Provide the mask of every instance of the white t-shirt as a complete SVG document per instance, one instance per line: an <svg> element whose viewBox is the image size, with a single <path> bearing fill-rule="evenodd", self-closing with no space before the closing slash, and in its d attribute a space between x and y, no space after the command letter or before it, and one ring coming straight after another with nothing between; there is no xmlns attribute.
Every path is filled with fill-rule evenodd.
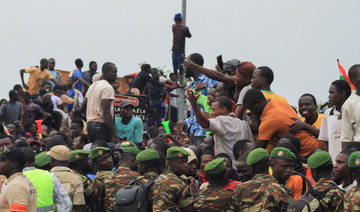
<svg viewBox="0 0 360 212"><path fill-rule="evenodd" d="M342 106L342 112L341 141L344 142L360 142L360 97L356 93L352 93L351 95Z"/></svg>
<svg viewBox="0 0 360 212"><path fill-rule="evenodd" d="M209 119L210 123L208 130L214 133L214 140L215 142L214 147L215 155L221 153L225 153L229 155L232 159L233 168L236 166L236 162L235 158L233 154L233 147L235 143L239 140L243 139L247 139L253 142L253 135L250 128L248 122L244 121L237 118L234 113L229 113L231 114L218 116L214 118Z"/></svg>
<svg viewBox="0 0 360 212"><path fill-rule="evenodd" d="M341 124L342 120L338 120L338 118L340 114L341 113L334 108L336 107L333 107L326 110L323 117L321 126L318 138L320 140L329 142L328 143L328 147L329 153L331 156L334 163L337 156L341 151L342 147L340 139L341 131Z"/></svg>
<svg viewBox="0 0 360 212"><path fill-rule="evenodd" d="M87 99L87 103L86 116L88 122L100 122L104 123L103 114L103 109L101 105L101 100L105 99L109 99L114 100L115 98L115 93L113 87L105 80L100 80L95 82L89 87L89 88L86 94ZM110 111L113 118L114 110L114 101L112 101Z"/></svg>
<svg viewBox="0 0 360 212"><path fill-rule="evenodd" d="M173 97L169 96L169 102L171 107L175 107L176 108L178 107L177 102L177 98L179 97ZM179 94L179 88L175 89L170 92L170 94L177 95Z"/></svg>

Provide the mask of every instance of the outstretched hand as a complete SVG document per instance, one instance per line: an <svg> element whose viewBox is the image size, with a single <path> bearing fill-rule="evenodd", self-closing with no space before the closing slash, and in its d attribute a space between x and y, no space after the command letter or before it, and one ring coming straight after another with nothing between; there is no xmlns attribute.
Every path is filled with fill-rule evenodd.
<svg viewBox="0 0 360 212"><path fill-rule="evenodd" d="M195 103L196 105L197 100L201 94L201 92L196 95L194 94L193 90L188 87L186 87L186 96L190 103L193 104Z"/></svg>

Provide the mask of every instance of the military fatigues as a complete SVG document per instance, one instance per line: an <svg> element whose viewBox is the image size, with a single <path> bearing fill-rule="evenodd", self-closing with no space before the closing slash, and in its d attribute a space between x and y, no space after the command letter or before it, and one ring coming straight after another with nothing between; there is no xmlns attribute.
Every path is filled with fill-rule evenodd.
<svg viewBox="0 0 360 212"><path fill-rule="evenodd" d="M81 179L83 186L85 199L87 211L91 211L93 210L95 206L94 205L95 202L94 197L94 188L93 183L89 177L82 175L73 170L74 173L78 175Z"/></svg>
<svg viewBox="0 0 360 212"><path fill-rule="evenodd" d="M321 194L321 192L333 186L337 188L331 189L327 192L326 193L320 201L322 208L326 208L330 211L343 211L343 207L344 195L343 191L342 191L338 188L336 183L331 180L323 178L321 178L314 187L314 193L317 194Z"/></svg>
<svg viewBox="0 0 360 212"><path fill-rule="evenodd" d="M134 178L134 183L131 185L141 185L146 183L151 179L158 176L158 174L154 172L147 172L143 174L145 175L139 176ZM150 203L152 204L153 200L153 193L154 195L153 185L151 185L147 190L147 196Z"/></svg>
<svg viewBox="0 0 360 212"><path fill-rule="evenodd" d="M344 210L347 211L360 211L360 188L359 184L360 182L357 182L357 185L347 192L346 193L344 197ZM357 173L357 171L360 167L360 151L356 151L356 152L351 153L348 158L348 167L355 173Z"/></svg>
<svg viewBox="0 0 360 212"><path fill-rule="evenodd" d="M140 175L136 172L132 171L127 167L121 166L116 170L107 175L104 179L104 211L106 211L113 212L114 208L114 203L116 199L116 194L118 190L126 186L135 177Z"/></svg>
<svg viewBox="0 0 360 212"><path fill-rule="evenodd" d="M104 179L107 175L111 174L111 171L98 171L95 176L93 180L93 186L95 195L97 199L96 201L98 206L102 209L104 205L105 199L104 200L105 196ZM105 210L101 210L99 211L103 211Z"/></svg>
<svg viewBox="0 0 360 212"><path fill-rule="evenodd" d="M72 171L67 167L60 166L56 166L49 171L54 174L58 179L71 200L73 205L85 205L84 191L81 179L77 174L72 173Z"/></svg>
<svg viewBox="0 0 360 212"><path fill-rule="evenodd" d="M230 203L232 192L222 187L212 186L213 185L209 185L205 188L200 190L199 193L194 202L194 205L195 211L202 211L206 212L211 211L228 211Z"/></svg>
<svg viewBox="0 0 360 212"><path fill-rule="evenodd" d="M360 188L358 185L354 187L351 190L347 191L344 197L344 210L347 211L360 211Z"/></svg>
<svg viewBox="0 0 360 212"><path fill-rule="evenodd" d="M176 175L169 171L157 177L153 186L154 192L153 211L182 211L182 209L188 206L193 203L193 198L191 194L189 186L185 182L185 180Z"/></svg>
<svg viewBox="0 0 360 212"><path fill-rule="evenodd" d="M244 183L238 185L235 189L231 198L230 211L286 211L288 206L292 201L291 195L291 191L286 186L278 184L278 181L271 177L267 174L256 174L253 179Z"/></svg>

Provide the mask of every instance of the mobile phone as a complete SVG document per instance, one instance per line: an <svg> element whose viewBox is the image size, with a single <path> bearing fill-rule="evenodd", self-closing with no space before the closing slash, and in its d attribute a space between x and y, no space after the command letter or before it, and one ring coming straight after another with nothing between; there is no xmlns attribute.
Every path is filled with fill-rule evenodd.
<svg viewBox="0 0 360 212"><path fill-rule="evenodd" d="M222 55L218 55L220 56L217 56L217 63L221 70L223 70L223 64Z"/></svg>

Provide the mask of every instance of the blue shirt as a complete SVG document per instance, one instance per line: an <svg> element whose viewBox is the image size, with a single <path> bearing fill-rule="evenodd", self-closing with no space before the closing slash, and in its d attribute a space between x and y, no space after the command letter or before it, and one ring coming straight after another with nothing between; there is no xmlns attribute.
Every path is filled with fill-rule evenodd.
<svg viewBox="0 0 360 212"><path fill-rule="evenodd" d="M186 119L185 120L184 122L187 128L187 133L189 137L200 136L206 136L206 132L200 125L197 121L193 110L191 110L190 115L190 117ZM191 89L195 89L198 84L202 82L206 83L206 87L203 91L202 89L201 91L203 95L207 96L209 92L212 88L213 87L218 84L218 82L207 77L203 74L201 74L197 80L190 83L189 88ZM205 111L203 105L198 104L199 107L201 111Z"/></svg>
<svg viewBox="0 0 360 212"><path fill-rule="evenodd" d="M143 123L141 119L133 116L127 125L124 125L122 122L122 118L120 117L116 117L115 120L115 127L119 138L124 138L125 136L127 141L131 141L135 143L140 143L142 142L143 132Z"/></svg>
<svg viewBox="0 0 360 212"><path fill-rule="evenodd" d="M48 70L48 71L51 75L53 78L57 80L57 71L55 70ZM52 87L52 91L50 92L52 92L55 86L55 83L48 79L45 79L47 80L45 81L50 83ZM60 81L59 83L61 83Z"/></svg>
<svg viewBox="0 0 360 212"><path fill-rule="evenodd" d="M83 72L79 70L75 70L73 74L73 76L74 82L78 80L77 78L79 77L84 78L84 76ZM78 81L75 87L75 88L81 92L82 90L83 83L80 81Z"/></svg>
<svg viewBox="0 0 360 212"><path fill-rule="evenodd" d="M69 96L70 97L74 99L78 104L77 103L77 108L74 109L79 109L79 101L78 101L80 93L79 95L79 93L80 91L74 88L73 88L69 90L68 89L67 93ZM73 104L67 104L67 107L68 111L71 111L73 107Z"/></svg>

